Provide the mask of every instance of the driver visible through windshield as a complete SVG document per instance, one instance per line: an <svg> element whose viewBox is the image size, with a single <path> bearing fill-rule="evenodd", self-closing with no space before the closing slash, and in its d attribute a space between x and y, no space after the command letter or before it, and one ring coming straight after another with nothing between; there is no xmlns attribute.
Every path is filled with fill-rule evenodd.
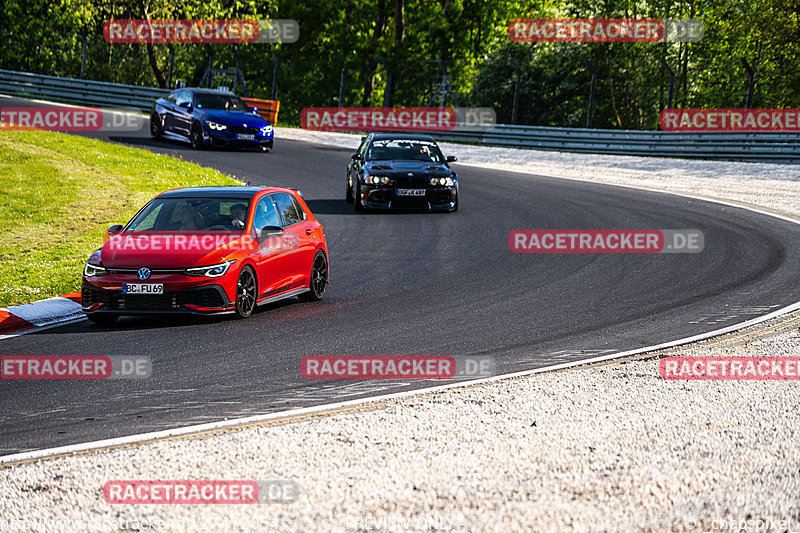
<svg viewBox="0 0 800 533"><path fill-rule="evenodd" d="M437 163L443 163L445 160L437 145L431 142L406 140L382 140L373 142L368 151L366 157L367 160L407 160Z"/></svg>
<svg viewBox="0 0 800 533"><path fill-rule="evenodd" d="M155 198L131 221L125 231L130 232L154 231L159 232L188 231L224 231L239 232L243 231L246 214L249 210L249 200L233 198L173 198L163 199Z"/></svg>
<svg viewBox="0 0 800 533"><path fill-rule="evenodd" d="M246 112L253 110L245 105L243 101L238 97L234 95L230 95L222 94L197 92L195 95L196 107L200 109L235 111L242 111Z"/></svg>

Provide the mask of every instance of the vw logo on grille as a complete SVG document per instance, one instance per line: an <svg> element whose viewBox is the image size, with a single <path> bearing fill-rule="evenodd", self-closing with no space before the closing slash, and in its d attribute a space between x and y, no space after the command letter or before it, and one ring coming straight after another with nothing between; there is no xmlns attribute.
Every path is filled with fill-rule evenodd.
<svg viewBox="0 0 800 533"><path fill-rule="evenodd" d="M149 279L151 275L151 271L149 268L145 267L141 267L137 272L138 279L141 280L145 280Z"/></svg>

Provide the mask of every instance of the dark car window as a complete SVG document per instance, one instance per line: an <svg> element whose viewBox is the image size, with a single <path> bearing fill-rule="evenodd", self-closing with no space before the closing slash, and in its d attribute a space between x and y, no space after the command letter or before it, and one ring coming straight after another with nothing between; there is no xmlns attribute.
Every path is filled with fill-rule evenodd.
<svg viewBox="0 0 800 533"><path fill-rule="evenodd" d="M274 195L275 201L283 219L285 228L302 221L305 219L305 215L302 209L296 201L291 195L284 193L279 193Z"/></svg>
<svg viewBox="0 0 800 533"><path fill-rule="evenodd" d="M174 91L165 98L165 100L171 103L175 104L177 103L177 99L178 93L181 91Z"/></svg>
<svg viewBox="0 0 800 533"><path fill-rule="evenodd" d="M281 220L270 195L264 197L257 203L253 226L255 228L257 235L260 235L262 228L266 226L274 226L281 227Z"/></svg>
<svg viewBox="0 0 800 533"><path fill-rule="evenodd" d="M156 198L147 205L130 223L126 231L130 232L149 231L167 232L178 231L240 231L244 228L232 224L231 208L237 205L245 206L245 210L249 209L249 201L245 199L211 198Z"/></svg>
<svg viewBox="0 0 800 533"><path fill-rule="evenodd" d="M180 106L181 105L186 103L191 104L192 96L190 92L185 90L180 90L177 95L176 104Z"/></svg>
<svg viewBox="0 0 800 533"><path fill-rule="evenodd" d="M371 137L372 136L368 135L363 140L357 151L363 156L365 155L367 147L368 147Z"/></svg>
<svg viewBox="0 0 800 533"><path fill-rule="evenodd" d="M234 95L198 92L195 96L196 103L196 107L202 109L237 111L252 111L252 109L246 106L240 98Z"/></svg>
<svg viewBox="0 0 800 533"><path fill-rule="evenodd" d="M372 143L367 151L366 160L411 160L438 163L443 163L444 159L437 145L427 141L400 139L394 139L390 140L378 140Z"/></svg>

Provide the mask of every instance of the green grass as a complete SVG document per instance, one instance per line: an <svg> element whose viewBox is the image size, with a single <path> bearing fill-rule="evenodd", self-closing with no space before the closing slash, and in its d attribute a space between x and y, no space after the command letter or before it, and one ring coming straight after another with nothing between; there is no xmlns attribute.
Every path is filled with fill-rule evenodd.
<svg viewBox="0 0 800 533"><path fill-rule="evenodd" d="M125 222L153 196L170 188L185 186L239 184L239 182L216 171L150 152L70 135L46 132L2 132L0 136L0 307L30 302L79 290L83 265L91 252L100 247L105 230L112 224Z"/></svg>

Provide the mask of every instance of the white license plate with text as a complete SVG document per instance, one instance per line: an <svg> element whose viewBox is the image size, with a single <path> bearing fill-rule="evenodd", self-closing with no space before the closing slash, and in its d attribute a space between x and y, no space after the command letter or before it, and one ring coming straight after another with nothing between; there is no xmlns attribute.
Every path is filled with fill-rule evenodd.
<svg viewBox="0 0 800 533"><path fill-rule="evenodd" d="M131 284L122 284L122 294L163 294L164 290L163 284L154 284L135 283Z"/></svg>
<svg viewBox="0 0 800 533"><path fill-rule="evenodd" d="M427 190L424 189L396 189L397 196L403 196L424 197Z"/></svg>

